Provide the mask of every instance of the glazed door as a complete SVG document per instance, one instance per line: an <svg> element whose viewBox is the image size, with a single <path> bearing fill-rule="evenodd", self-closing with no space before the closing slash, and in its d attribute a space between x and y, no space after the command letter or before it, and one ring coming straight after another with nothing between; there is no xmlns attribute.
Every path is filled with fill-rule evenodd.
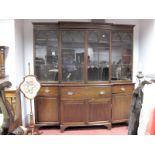
<svg viewBox="0 0 155 155"><path fill-rule="evenodd" d="M133 33L129 31L113 31L112 34L112 76L111 80L126 80L131 81L132 79L132 57L133 41L132 36L133 38Z"/></svg>
<svg viewBox="0 0 155 155"><path fill-rule="evenodd" d="M61 47L62 67L62 81L65 82L77 82L84 81L84 44L84 31L78 30L67 30L61 32Z"/></svg>
<svg viewBox="0 0 155 155"><path fill-rule="evenodd" d="M39 81L49 82L50 81L58 81L58 32L55 30L35 30L34 33L34 40L35 58L35 74L37 77Z"/></svg>
<svg viewBox="0 0 155 155"><path fill-rule="evenodd" d="M110 43L109 39L110 33L107 31L95 30L97 31L92 30L94 31L88 31L88 54L87 58L88 70L88 82L95 81L108 81L109 79L109 51L110 47L109 43Z"/></svg>

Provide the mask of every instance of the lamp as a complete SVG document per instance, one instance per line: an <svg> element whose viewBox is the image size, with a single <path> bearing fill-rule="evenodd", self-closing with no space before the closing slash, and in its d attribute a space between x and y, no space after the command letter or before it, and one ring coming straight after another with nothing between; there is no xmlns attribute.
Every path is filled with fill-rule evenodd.
<svg viewBox="0 0 155 155"><path fill-rule="evenodd" d="M139 71L136 76L138 79L140 84L140 80L145 77L144 76L142 73L142 71Z"/></svg>

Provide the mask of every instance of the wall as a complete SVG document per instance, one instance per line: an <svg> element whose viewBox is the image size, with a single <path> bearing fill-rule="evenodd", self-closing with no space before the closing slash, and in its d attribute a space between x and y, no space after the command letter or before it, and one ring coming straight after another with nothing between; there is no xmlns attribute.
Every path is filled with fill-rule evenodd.
<svg viewBox="0 0 155 155"><path fill-rule="evenodd" d="M0 20L0 46L8 46L9 48L8 55L7 53L5 65L6 75L10 75L8 77L8 80L12 83L12 87L16 87L16 75L14 74L15 68L15 39L14 22L14 20Z"/></svg>
<svg viewBox="0 0 155 155"><path fill-rule="evenodd" d="M145 19L141 20L140 19L139 25L140 23L139 44L140 42L139 51L139 63L138 70L140 70L142 71L144 75L149 74L155 74L155 68L154 70L155 62L155 20L153 19Z"/></svg>
<svg viewBox="0 0 155 155"><path fill-rule="evenodd" d="M19 84L23 79L24 71L24 41L23 24L23 20L16 20L10 19L12 20L6 19L4 20L0 20L0 45L3 46L5 46L4 45L9 47L9 50L6 59L6 64L5 62L6 68L6 75L8 75L8 79L12 84L12 85L11 89L15 89L18 88ZM22 98L22 119L24 123L25 108L26 109L27 109L24 104L23 97Z"/></svg>
<svg viewBox="0 0 155 155"><path fill-rule="evenodd" d="M3 46L8 46L9 48L8 54L6 58L6 75L9 75L9 79L12 83L12 88L14 88L18 87L19 84L23 77L24 63L23 64L24 60L23 54L24 52L24 43L23 24L23 20L0 20L0 45Z"/></svg>
<svg viewBox="0 0 155 155"><path fill-rule="evenodd" d="M17 87L22 80L23 80L24 70L24 21L22 20L16 19L15 22L15 52L16 62L15 64L16 68L15 73L16 77L16 81Z"/></svg>
<svg viewBox="0 0 155 155"><path fill-rule="evenodd" d="M24 20L16 19L15 21L14 19L15 27L15 58L16 56L15 67L14 73L16 76L16 84L18 88L19 86L19 84L23 81L24 73ZM25 115L27 112L27 107L25 103L25 100L22 93L21 94L21 99L22 115L22 121L24 126L25 124Z"/></svg>

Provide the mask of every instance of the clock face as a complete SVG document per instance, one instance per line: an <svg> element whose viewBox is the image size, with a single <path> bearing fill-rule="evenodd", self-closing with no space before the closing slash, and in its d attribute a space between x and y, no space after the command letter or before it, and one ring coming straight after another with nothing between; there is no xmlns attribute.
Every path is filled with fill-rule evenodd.
<svg viewBox="0 0 155 155"><path fill-rule="evenodd" d="M40 84L36 78L36 77L32 75L29 75L25 77L23 81L20 85L20 89L26 98L30 99L34 99L38 92L40 88Z"/></svg>

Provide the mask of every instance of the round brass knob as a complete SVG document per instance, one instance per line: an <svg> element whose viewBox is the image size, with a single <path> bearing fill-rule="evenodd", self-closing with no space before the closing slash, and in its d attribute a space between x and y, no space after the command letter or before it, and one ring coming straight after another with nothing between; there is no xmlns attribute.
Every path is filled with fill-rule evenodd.
<svg viewBox="0 0 155 155"><path fill-rule="evenodd" d="M66 93L69 95L73 95L73 92L70 91Z"/></svg>
<svg viewBox="0 0 155 155"><path fill-rule="evenodd" d="M124 91L125 91L125 88L122 87L121 90Z"/></svg>
<svg viewBox="0 0 155 155"><path fill-rule="evenodd" d="M51 91L49 89L45 89L45 93L49 93Z"/></svg>
<svg viewBox="0 0 155 155"><path fill-rule="evenodd" d="M106 93L104 91L99 91L101 92L98 94L103 95Z"/></svg>

